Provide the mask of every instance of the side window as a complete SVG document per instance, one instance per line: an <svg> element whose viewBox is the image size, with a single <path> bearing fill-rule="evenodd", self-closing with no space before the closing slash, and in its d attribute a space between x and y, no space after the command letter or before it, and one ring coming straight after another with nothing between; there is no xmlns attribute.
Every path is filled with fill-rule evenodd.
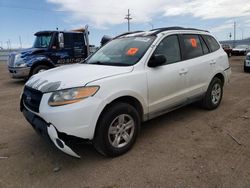
<svg viewBox="0 0 250 188"><path fill-rule="evenodd" d="M73 35L74 43L74 47L81 47L85 46L84 39L84 35L81 33L76 33L74 34Z"/></svg>
<svg viewBox="0 0 250 188"><path fill-rule="evenodd" d="M180 51L179 42L177 35L171 35L173 36L169 36L163 39L157 47L154 53L154 55L163 55L165 56L167 60L167 64L169 64L177 62L181 60L181 55Z"/></svg>
<svg viewBox="0 0 250 188"><path fill-rule="evenodd" d="M185 59L189 59L201 56L203 55L203 51L200 40L199 41L199 36L197 35L184 34L183 37L183 43L184 47L183 45L184 57Z"/></svg>
<svg viewBox="0 0 250 188"><path fill-rule="evenodd" d="M220 46L216 40L215 41L214 37L206 35L201 36L204 38L208 46L212 52L213 52L219 49L220 47Z"/></svg>
<svg viewBox="0 0 250 188"><path fill-rule="evenodd" d="M203 51L204 54L208 54L209 53L209 49L204 41L205 40L201 37L200 36L200 40Z"/></svg>
<svg viewBox="0 0 250 188"><path fill-rule="evenodd" d="M64 47L67 48L72 48L73 38L71 33L64 33Z"/></svg>

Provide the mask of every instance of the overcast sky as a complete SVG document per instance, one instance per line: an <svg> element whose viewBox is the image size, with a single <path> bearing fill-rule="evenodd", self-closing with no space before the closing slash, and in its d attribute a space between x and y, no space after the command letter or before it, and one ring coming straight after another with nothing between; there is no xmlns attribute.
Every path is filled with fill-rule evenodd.
<svg viewBox="0 0 250 188"><path fill-rule="evenodd" d="M236 21L237 25L237 39L250 37L250 0L239 0L235 1L221 0L178 0L174 1L168 0L80 0L12 0L0 0L0 16L1 20L0 31L0 46L7 46L6 41L10 40L12 47L19 47L19 37L24 47L30 47L34 39L33 35L36 31L43 30L53 30L58 27L61 30L78 28L88 23L90 30L90 40L92 44L99 45L102 35L109 35L114 36L127 31L127 24L124 18L129 8L130 10L132 19L131 22L131 30L148 30L152 28L172 26L194 27L211 31L219 40L228 40L230 31L233 35L233 22Z"/></svg>

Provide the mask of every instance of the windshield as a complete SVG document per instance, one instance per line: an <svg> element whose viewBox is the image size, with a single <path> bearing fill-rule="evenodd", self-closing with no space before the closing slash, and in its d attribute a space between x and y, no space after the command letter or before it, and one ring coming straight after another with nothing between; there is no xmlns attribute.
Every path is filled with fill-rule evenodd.
<svg viewBox="0 0 250 188"><path fill-rule="evenodd" d="M250 60L250 55L247 55L246 58L246 60Z"/></svg>
<svg viewBox="0 0 250 188"><path fill-rule="evenodd" d="M241 49L245 49L249 47L248 45L239 45L237 46L236 47L236 48Z"/></svg>
<svg viewBox="0 0 250 188"><path fill-rule="evenodd" d="M36 36L36 37L33 47L36 48L48 48L50 44L52 37L52 35L40 35Z"/></svg>
<svg viewBox="0 0 250 188"><path fill-rule="evenodd" d="M128 66L136 64L142 57L145 53L154 40L156 38L151 36L149 37L131 37L119 38L111 41L104 46L89 58L86 63L91 64L109 65L114 66Z"/></svg>

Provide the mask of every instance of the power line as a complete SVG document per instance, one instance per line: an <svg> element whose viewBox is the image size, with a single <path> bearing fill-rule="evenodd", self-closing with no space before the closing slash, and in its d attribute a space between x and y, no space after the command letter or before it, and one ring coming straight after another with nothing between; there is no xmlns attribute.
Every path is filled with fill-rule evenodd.
<svg viewBox="0 0 250 188"><path fill-rule="evenodd" d="M130 11L128 8L128 13L124 19L126 19L128 23L128 32L130 32L130 20L131 20L133 19L129 16L131 16Z"/></svg>

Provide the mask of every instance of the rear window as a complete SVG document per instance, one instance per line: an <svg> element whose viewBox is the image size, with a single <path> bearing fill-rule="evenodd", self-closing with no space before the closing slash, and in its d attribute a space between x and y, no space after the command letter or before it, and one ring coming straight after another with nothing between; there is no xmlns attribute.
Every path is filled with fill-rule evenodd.
<svg viewBox="0 0 250 188"><path fill-rule="evenodd" d="M213 52L219 49L220 47L220 46L216 40L215 41L214 37L206 35L201 36L204 38L208 46L212 52Z"/></svg>
<svg viewBox="0 0 250 188"><path fill-rule="evenodd" d="M191 35L187 34L189 35L183 35L183 39L184 47L183 45L184 50L184 54L183 54L185 59L189 59L201 56L203 55L203 51L200 40L199 41L199 36L197 35Z"/></svg>

